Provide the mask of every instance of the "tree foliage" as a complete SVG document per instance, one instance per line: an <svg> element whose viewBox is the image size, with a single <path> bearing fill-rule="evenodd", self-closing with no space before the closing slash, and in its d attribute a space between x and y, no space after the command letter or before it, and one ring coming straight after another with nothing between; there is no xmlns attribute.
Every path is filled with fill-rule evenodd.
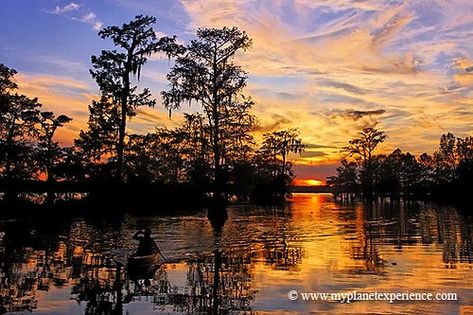
<svg viewBox="0 0 473 315"><path fill-rule="evenodd" d="M31 162L31 154L33 146L32 141L37 134L35 126L41 105L36 98L30 98L24 95L19 94L15 91L18 87L14 80L15 71L0 63L0 170L3 178L8 179L28 177L32 173Z"/></svg>
<svg viewBox="0 0 473 315"><path fill-rule="evenodd" d="M362 174L361 174L364 196L371 199L373 191L373 154L376 148L380 143L384 142L387 137L384 132L372 127L366 127L360 132L359 132L357 137L349 141L349 146L344 147L343 149L349 156L353 156L357 159L361 161L362 169Z"/></svg>
<svg viewBox="0 0 473 315"><path fill-rule="evenodd" d="M367 127L357 134L359 136L349 141L349 146L344 147L343 151L347 152L350 156L354 156L362 160L363 164L368 165L371 161L372 156L374 151L378 145L386 140L387 136L383 131L376 129L372 127Z"/></svg>
<svg viewBox="0 0 473 315"><path fill-rule="evenodd" d="M354 143L357 144L361 141L350 141L350 150L359 156L370 157L371 163L363 158L359 159L357 163L344 160L338 169L336 176L328 177L328 183L334 187L336 194L345 197L355 194L364 195L368 192L365 188L366 174L366 167L370 165L371 183L370 197L388 197L396 199L403 198L424 198L453 200L458 203L468 197L467 189L473 185L473 144L472 137L458 138L451 133L441 135L438 149L432 155L424 153L417 157L410 153L397 149L387 155L382 154L378 155L368 154L368 149L363 149L363 146L354 147ZM377 134L377 143L385 139L384 134L379 132L375 133L371 131L370 134ZM371 147L373 152L376 147L373 143Z"/></svg>
<svg viewBox="0 0 473 315"><path fill-rule="evenodd" d="M44 172L48 180L53 180L53 175L52 171L59 163L66 153L60 146L58 142L54 140L54 136L58 128L62 127L73 119L65 115L60 115L56 117L53 112L49 111L39 113L37 122L38 138L36 154L37 160L39 164L39 169Z"/></svg>
<svg viewBox="0 0 473 315"><path fill-rule="evenodd" d="M253 103L250 99L240 96L247 82L247 73L238 65L234 63L235 54L240 50L244 51L250 48L252 43L250 38L236 27L231 28L225 27L220 29L216 28L202 28L197 30L197 39L191 41L190 45L182 46L182 51L176 59L174 65L167 76L169 83L169 90L162 92L164 105L170 112L181 107L183 103L197 102L202 107L204 123L209 132L208 136L211 144L214 174L215 194L220 195L225 184L224 174L226 160L229 156L228 152L234 152L237 147L252 141L248 132L254 120L249 112Z"/></svg>
<svg viewBox="0 0 473 315"><path fill-rule="evenodd" d="M64 115L55 116L51 111L40 111L42 106L37 99L28 97L17 92L18 86L14 80L16 71L0 63L0 179L7 187L7 198L15 198L14 194L10 190L12 183L30 180L38 177L43 173L48 180L53 179L51 175L53 169L65 155L64 151L54 139L56 130L72 119Z"/></svg>
<svg viewBox="0 0 473 315"><path fill-rule="evenodd" d="M119 50L102 50L101 55L91 57L93 68L89 71L98 84L102 97L101 102L93 102L92 107L105 106L104 109L91 110L91 121L88 125L99 125L98 129L104 130L104 133L113 134L116 129L118 135L116 141L112 146L106 139L103 143L104 151L112 153L116 159L116 178L122 180L123 155L125 144L127 118L135 117L137 108L143 106L153 107L156 103L149 89L138 90L138 86L131 81L133 77L139 80L142 68L152 54L163 52L170 56L179 52L180 48L175 42L175 37L164 37L158 38L152 26L156 22L156 18L149 16L137 15L134 20L119 26L110 26L99 31L98 35L104 39L111 39L114 45ZM100 133L96 128L91 130L91 134L83 134L82 142L86 142L94 139L94 133ZM96 147L99 142L95 141L91 146ZM107 119L97 116L104 113ZM101 150L95 150L98 154Z"/></svg>
<svg viewBox="0 0 473 315"><path fill-rule="evenodd" d="M98 162L102 160L102 158L116 158L117 147L119 136L120 117L119 108L106 97L102 97L99 101L94 100L88 108L89 110L89 118L87 123L88 127L86 131L81 130L79 136L75 141L75 145L81 149L85 158L92 162Z"/></svg>

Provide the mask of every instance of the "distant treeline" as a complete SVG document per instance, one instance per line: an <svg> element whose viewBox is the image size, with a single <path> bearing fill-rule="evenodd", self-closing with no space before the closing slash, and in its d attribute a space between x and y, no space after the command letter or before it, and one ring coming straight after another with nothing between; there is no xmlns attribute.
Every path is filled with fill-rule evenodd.
<svg viewBox="0 0 473 315"><path fill-rule="evenodd" d="M461 205L465 205L473 201L472 189L473 185L473 137L457 138L451 133L443 134L440 139L439 148L431 155L424 153L417 157L410 153L397 149L388 155L382 154L375 155L374 152L378 144L384 141L387 137L384 132L373 128L365 128L343 149L350 156L355 157L354 161L342 160L336 176L328 177L328 183L333 186L336 196L346 200L352 200L356 197L367 199L389 198L394 199L418 199L448 202Z"/></svg>
<svg viewBox="0 0 473 315"><path fill-rule="evenodd" d="M211 197L217 201L226 201L230 193L242 200L283 199L293 176L292 165L288 159L289 153L300 153L304 148L296 128L264 134L262 143L258 147L252 134L257 119L250 112L254 102L242 93L247 83L247 73L233 60L236 53L251 48L252 42L246 33L236 28L206 28L197 30L196 38L186 45L180 44L175 36L158 38L152 26L156 21L154 17L138 15L129 23L104 28L98 34L101 38L111 40L115 46L113 50L102 50L99 55L91 57L91 75L98 85L101 94L90 104L87 129L81 130L72 147L61 147L54 137L58 129L72 120L65 115L57 115L50 111L42 111L38 99L28 97L17 92L18 87L14 79L15 70L0 63L0 185L4 200L16 200L29 186L33 192L42 188L33 182L43 180L48 202L53 203L59 182L65 187L77 188L81 193L88 186L92 194L118 200L141 197L131 194L145 191L149 196L155 193L143 187L175 187L175 194L188 191L191 186L193 193ZM192 114L184 114L184 122L176 128L159 128L147 134L132 134L127 131L127 121L139 114L138 107L154 107L158 103L149 89L138 87L139 78L150 56L159 52L173 60L168 74L169 88L161 93L164 108L171 113L185 104L193 104L202 110ZM166 189L166 194L172 194L172 190Z"/></svg>

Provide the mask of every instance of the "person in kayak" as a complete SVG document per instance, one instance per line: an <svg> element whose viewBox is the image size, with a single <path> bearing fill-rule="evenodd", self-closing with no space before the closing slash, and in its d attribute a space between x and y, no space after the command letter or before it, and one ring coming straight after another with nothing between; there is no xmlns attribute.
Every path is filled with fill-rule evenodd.
<svg viewBox="0 0 473 315"><path fill-rule="evenodd" d="M134 256L146 256L159 253L163 259L167 260L162 254L160 249L153 239L151 237L151 230L148 228L143 229L145 230L140 230L135 233L133 237L133 239L138 240L139 242L138 248L135 253Z"/></svg>

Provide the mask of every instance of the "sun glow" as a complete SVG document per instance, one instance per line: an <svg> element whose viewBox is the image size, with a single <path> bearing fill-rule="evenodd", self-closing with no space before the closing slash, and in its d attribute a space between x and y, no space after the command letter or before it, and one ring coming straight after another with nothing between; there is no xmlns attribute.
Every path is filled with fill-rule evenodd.
<svg viewBox="0 0 473 315"><path fill-rule="evenodd" d="M319 180L313 179L297 179L294 181L294 185L299 186L320 186L324 185L324 182Z"/></svg>

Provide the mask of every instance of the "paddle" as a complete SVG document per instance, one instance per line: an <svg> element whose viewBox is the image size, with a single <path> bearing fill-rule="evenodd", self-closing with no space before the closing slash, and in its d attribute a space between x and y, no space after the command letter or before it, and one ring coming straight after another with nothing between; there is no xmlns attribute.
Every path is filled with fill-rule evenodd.
<svg viewBox="0 0 473 315"><path fill-rule="evenodd" d="M167 262L168 262L168 259L163 255L161 251L159 251L160 256Z"/></svg>

